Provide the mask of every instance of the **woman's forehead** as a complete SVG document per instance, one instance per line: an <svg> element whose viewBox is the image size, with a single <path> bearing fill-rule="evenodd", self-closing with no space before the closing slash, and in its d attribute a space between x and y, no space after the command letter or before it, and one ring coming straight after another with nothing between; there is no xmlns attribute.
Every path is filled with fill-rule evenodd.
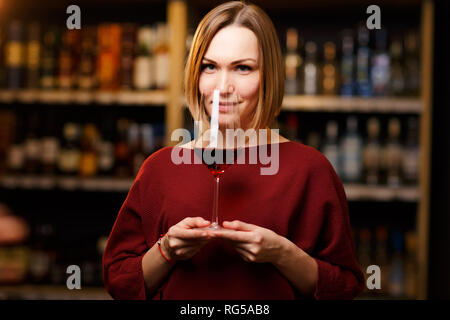
<svg viewBox="0 0 450 320"><path fill-rule="evenodd" d="M208 48L204 57L205 58L221 64L230 64L236 61L246 59L252 59L257 62L259 57L258 42L256 35L248 28L237 26L228 26L218 31L212 40Z"/></svg>

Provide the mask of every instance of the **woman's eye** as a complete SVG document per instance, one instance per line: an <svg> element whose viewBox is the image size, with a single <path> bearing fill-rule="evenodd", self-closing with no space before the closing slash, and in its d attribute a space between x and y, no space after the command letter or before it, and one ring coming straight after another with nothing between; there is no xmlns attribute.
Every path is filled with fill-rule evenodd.
<svg viewBox="0 0 450 320"><path fill-rule="evenodd" d="M246 71L251 71L252 69L252 68L246 65L238 65L237 68L239 71L248 72Z"/></svg>
<svg viewBox="0 0 450 320"><path fill-rule="evenodd" d="M216 68L215 67L213 64L202 64L201 66L201 70L212 71Z"/></svg>

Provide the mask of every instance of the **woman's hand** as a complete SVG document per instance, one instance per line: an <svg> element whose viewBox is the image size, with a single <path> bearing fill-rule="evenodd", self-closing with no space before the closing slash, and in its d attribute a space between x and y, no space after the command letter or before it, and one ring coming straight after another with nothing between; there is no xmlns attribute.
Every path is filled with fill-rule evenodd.
<svg viewBox="0 0 450 320"><path fill-rule="evenodd" d="M235 248L244 260L251 262L268 262L276 264L282 258L284 245L284 238L271 230L251 224L236 220L231 222L223 221L223 226L225 229L209 232L212 238L220 238L229 241Z"/></svg>
<svg viewBox="0 0 450 320"><path fill-rule="evenodd" d="M161 241L161 249L167 257L173 260L185 260L189 259L197 253L211 238L206 230L195 229L198 228L203 228L209 226L210 222L200 217L189 217L184 219L175 225L171 226Z"/></svg>

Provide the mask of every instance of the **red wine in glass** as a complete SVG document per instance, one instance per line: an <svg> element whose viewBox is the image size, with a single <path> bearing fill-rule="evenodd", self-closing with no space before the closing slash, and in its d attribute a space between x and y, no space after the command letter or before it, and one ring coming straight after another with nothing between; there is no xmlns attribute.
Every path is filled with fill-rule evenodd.
<svg viewBox="0 0 450 320"><path fill-rule="evenodd" d="M236 162L239 155L242 149L238 148L232 149L220 149L202 148L198 148L194 150L200 158L201 157L203 164L206 165L210 172L214 178L220 178L223 173L234 163ZM209 159L204 155L207 154L212 158Z"/></svg>
<svg viewBox="0 0 450 320"><path fill-rule="evenodd" d="M225 171L227 169L234 163L236 162L238 157L242 151L242 148L228 149L197 148L194 148L194 152L202 159L203 164L207 166L208 169L212 175L215 179L215 189L213 203L213 209L212 220L211 224L207 229L215 230L220 229L218 221L218 204L219 188L220 178Z"/></svg>

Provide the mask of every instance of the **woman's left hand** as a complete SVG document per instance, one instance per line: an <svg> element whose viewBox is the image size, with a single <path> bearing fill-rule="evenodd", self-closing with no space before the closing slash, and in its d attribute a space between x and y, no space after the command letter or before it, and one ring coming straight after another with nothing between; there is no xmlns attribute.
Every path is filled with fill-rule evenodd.
<svg viewBox="0 0 450 320"><path fill-rule="evenodd" d="M278 263L282 255L283 242L284 238L271 230L251 224L245 223L241 221L235 220L231 222L227 221L223 222L223 229L208 232L212 238L220 238L229 241L235 248L244 260L251 262L263 262Z"/></svg>

